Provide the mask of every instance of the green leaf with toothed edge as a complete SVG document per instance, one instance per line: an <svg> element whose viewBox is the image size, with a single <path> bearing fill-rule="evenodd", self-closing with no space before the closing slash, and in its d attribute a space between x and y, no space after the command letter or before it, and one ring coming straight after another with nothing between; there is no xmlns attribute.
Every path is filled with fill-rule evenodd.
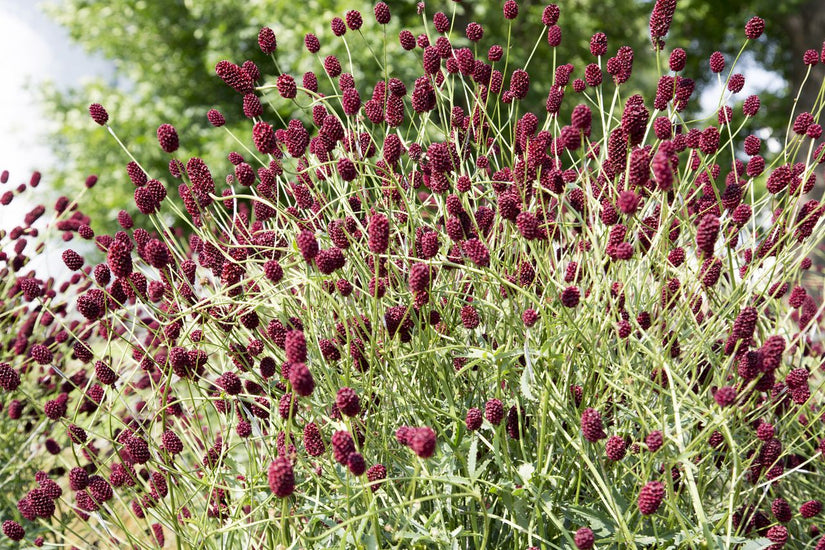
<svg viewBox="0 0 825 550"><path fill-rule="evenodd" d="M478 448L478 439L474 437L470 445L468 453L468 472L472 480L476 480L476 472Z"/></svg>

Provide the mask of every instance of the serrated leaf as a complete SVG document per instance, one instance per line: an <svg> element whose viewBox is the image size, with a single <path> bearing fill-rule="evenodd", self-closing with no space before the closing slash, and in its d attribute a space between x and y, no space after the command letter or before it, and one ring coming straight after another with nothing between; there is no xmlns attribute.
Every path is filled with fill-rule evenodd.
<svg viewBox="0 0 825 550"><path fill-rule="evenodd" d="M759 550L765 548L771 544L770 540L766 538L761 538L753 540L748 540L745 544L740 550Z"/></svg>
<svg viewBox="0 0 825 550"><path fill-rule="evenodd" d="M513 350L508 350L500 347L493 352L495 358L499 360L516 358L522 356L522 351L517 349Z"/></svg>
<svg viewBox="0 0 825 550"><path fill-rule="evenodd" d="M739 545L746 544L752 542L752 540L745 537L737 536L729 536L715 535L711 534L711 539L715 547L729 547L732 545ZM678 540L680 537L673 537ZM739 546L735 546L736 548L740 548Z"/></svg>
<svg viewBox="0 0 825 550"><path fill-rule="evenodd" d="M465 354L466 357L476 359L488 359L490 354L487 350L479 348L469 348Z"/></svg>
<svg viewBox="0 0 825 550"><path fill-rule="evenodd" d="M476 478L477 478L479 473L485 471L486 469L492 461L493 460L489 458L485 460L481 463L481 464L477 466L476 473L477 473Z"/></svg>
<svg viewBox="0 0 825 550"><path fill-rule="evenodd" d="M531 368L529 366L524 369L520 378L520 387L522 395L529 401L537 401L536 396L532 393L531 388L534 384L535 378Z"/></svg>
<svg viewBox="0 0 825 550"><path fill-rule="evenodd" d="M476 479L477 452L478 444L478 439L474 437L471 442L470 447L468 453L468 472L472 480Z"/></svg>
<svg viewBox="0 0 825 550"><path fill-rule="evenodd" d="M616 528L615 522L607 515L592 508L586 508L574 506L570 506L566 510L578 519L583 520L582 523L587 524L593 531L596 535L601 537L608 536L614 532Z"/></svg>
<svg viewBox="0 0 825 550"><path fill-rule="evenodd" d="M537 400L533 393L531 388L535 385L535 375L531 358L531 354L526 340L525 342L524 347L524 354L526 366L525 367L520 378L520 388L523 396L530 401L535 401Z"/></svg>

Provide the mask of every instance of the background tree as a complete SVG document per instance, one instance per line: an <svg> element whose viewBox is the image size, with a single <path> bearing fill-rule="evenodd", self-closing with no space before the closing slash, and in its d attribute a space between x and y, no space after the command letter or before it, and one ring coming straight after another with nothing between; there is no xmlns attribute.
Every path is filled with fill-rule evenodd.
<svg viewBox="0 0 825 550"><path fill-rule="evenodd" d="M279 47L274 56L282 70L300 76L307 70L323 71L319 60L314 62L302 44L305 32L317 32L323 44L321 53L346 59L343 44L330 32L329 21L349 9L362 9L366 17L371 15L371 5L364 2L326 0L305 3L297 10L294 2L279 0L255 3L220 0L203 4L180 1L158 2L71 0L47 6L48 14L69 30L71 38L90 52L98 53L113 62L116 78L110 82L99 81L65 92L49 87L43 93L43 105L59 128L52 135L53 145L61 162L52 179L58 192L80 189L88 173L99 175L98 188L88 196L83 208L92 218L95 231L116 231L116 214L134 189L125 170L129 158L100 128L88 123L88 103L102 102L111 115L110 124L151 176L171 184L168 169L169 156L159 149L155 132L160 123L173 123L182 139L176 157L183 160L195 155L207 158L217 180L232 167L225 159L226 152L238 146L228 132L213 128L207 121L206 112L214 107L224 114L229 130L244 138L249 131L248 120L244 118L240 96L215 76L215 64L224 58L240 64L250 59L260 67L264 80L273 82L277 74L272 61L258 48L257 35L261 26L272 26L277 32ZM366 43L376 52L383 37L350 33L348 39L360 52ZM398 32L397 19L387 32ZM213 161L224 156L223 166ZM175 187L170 187L170 196L176 196Z"/></svg>
<svg viewBox="0 0 825 550"><path fill-rule="evenodd" d="M169 183L168 156L158 147L154 132L162 122L175 125L181 138L180 160L196 155L206 158L217 180L232 169L228 161L215 161L237 146L230 134L209 126L205 114L213 107L225 114L228 129L243 137L250 129L243 115L239 96L214 75L216 62L224 58L240 64L248 58L258 64L266 82L273 82L278 73L271 60L259 50L256 38L261 26L272 26L280 44L275 56L279 68L299 78L308 69L322 75L321 61L324 55L337 54L347 72L347 53L342 40L332 34L328 21L350 9L359 9L365 17L372 17L372 3L361 0L317 0L300 5L286 0L270 0L255 3L221 0L205 3L177 1L160 2L69 0L48 7L48 13L69 30L70 36L88 51L101 54L115 65L115 78L109 82L100 81L66 92L48 88L43 94L44 107L57 124L52 143L62 162L51 177L60 193L78 189L89 173L99 174L98 191L89 194L85 207L98 231L116 231L116 213L133 189L124 169L128 159L106 134L87 120L87 105L96 100L107 106L117 132L151 175ZM552 64L572 63L575 67L572 78L582 77L585 65L594 61L588 49L590 36L601 31L608 35L608 57L625 44L635 49L634 75L629 84L648 92L656 83L656 66L647 26L652 2L611 0L566 2L561 5L561 21L575 18L576 25L564 24L565 34L558 49L548 47L540 17L546 2L524 0L512 25L502 17L499 2L428 2L425 16L432 34L432 15L440 10L456 18L451 40L456 47L470 46L463 33L468 21L482 23L485 33L475 55L485 59L488 46L496 43L511 47L513 59L526 59L536 47L529 66L548 68L532 72L531 93L522 106L540 114L553 77ZM672 46L688 50L688 66L684 73L698 82L697 98L703 87L714 81L706 63L709 52L721 50L730 64L742 45L744 22L757 13L766 19L766 32L756 46L754 60L789 83L775 93L761 93L764 109L758 120L762 125L780 128L788 121L776 119L788 112L796 90L805 77L805 67L798 63L805 50L821 46L820 30L825 19L824 0L733 0L721 3L710 0L681 0L660 62L664 64ZM389 40L396 41L399 29L420 23L414 2L390 2L394 18L386 30ZM353 55L381 55L383 35L349 32L345 37ZM389 72L411 84L412 69L420 62L420 50L388 60ZM317 33L322 47L315 61L302 45L307 32ZM355 74L356 82L363 97L383 74ZM800 97L800 109L810 108L819 89L810 83ZM824 70L820 64L810 80L820 81ZM700 103L695 98L691 107L697 111Z"/></svg>

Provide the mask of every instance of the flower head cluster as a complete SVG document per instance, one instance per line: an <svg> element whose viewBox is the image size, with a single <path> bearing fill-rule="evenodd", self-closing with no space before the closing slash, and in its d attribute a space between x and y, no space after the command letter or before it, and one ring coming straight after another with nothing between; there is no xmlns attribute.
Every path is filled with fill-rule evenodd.
<svg viewBox="0 0 825 550"><path fill-rule="evenodd" d="M664 533L698 505L736 526L738 536L765 536L775 545L787 545L821 515L823 494L806 481L795 486L802 471L822 471L822 306L807 276L814 267L807 256L824 235L822 201L809 197L824 150L816 105L793 116L782 162L774 162L759 138L736 133L759 114L759 97L744 98L741 111L726 104L708 120L685 122L696 83L686 75L686 52L674 47L652 97L625 93L638 53L598 32L589 40L593 63L581 68L558 61L552 68L552 86L543 90L534 64L517 63L480 23L458 27L445 12L432 15L432 34L403 28L386 46L418 68L415 75L361 72L353 40L396 31L399 23L387 3L377 2L371 12L347 11L302 38L314 65L291 67L220 61L215 67L248 126L240 147L215 161L181 156L179 133L170 122L157 127L157 145L170 156L169 173L150 173L135 161L124 165L134 190L113 234L98 234L78 203L62 196L52 208L36 207L2 236L5 354L0 373L7 436L38 451L45 470L21 482L16 515L3 522L5 536L18 541L44 524L94 527L117 513L148 520L145 540L107 520L107 545L163 544L164 528L195 546L206 532L236 537L250 547L269 544L274 519L284 538L305 546L350 544L353 521L375 522L378 546L397 544L394 515L414 501L423 517L437 517L461 534L488 523L497 548L548 535L516 533L512 505L548 479L578 479L573 493L561 484L542 496L554 510L589 501L599 517L616 513L633 530ZM73 244L60 247L65 282L29 267L50 229ZM541 14L537 52L549 61L562 52L561 8L551 4ZM572 515L563 519L577 548L626 543ZM664 50L676 9L676 0L656 0L648 25L655 48ZM745 87L734 58L715 51L707 70L727 74L726 103ZM529 9L508 0L500 12L508 26L529 26ZM266 26L256 35L261 53L280 56L275 30ZM39 183L39 176L1 196L5 206ZM97 102L88 109L94 123L117 128ZM744 26L747 40L759 38L765 22L755 17ZM604 502L606 482L633 501ZM216 128L228 121L214 108L205 117ZM484 478L483 509L471 490ZM530 112L535 95L545 110Z"/></svg>

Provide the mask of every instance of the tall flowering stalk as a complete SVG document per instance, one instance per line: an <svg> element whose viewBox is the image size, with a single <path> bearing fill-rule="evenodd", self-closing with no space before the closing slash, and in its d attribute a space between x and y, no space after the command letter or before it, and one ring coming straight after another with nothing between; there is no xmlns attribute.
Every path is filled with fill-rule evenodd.
<svg viewBox="0 0 825 550"><path fill-rule="evenodd" d="M147 174L134 157L126 165L140 217L121 213L116 235L96 235L77 200L59 199L43 228L36 227L47 210L39 206L6 235L3 315L7 359L0 367L0 385L7 393L5 431L25 441L39 470L24 481L2 529L11 540L164 547L460 547L464 548L731 547L764 537L775 547L824 547L815 523L821 511L823 455L821 290L800 284L823 233L822 204L808 197L825 152L818 120L822 100L793 116L780 155L766 161L761 139L742 130L760 109L758 96L736 103L746 78L717 51L708 66L728 83L717 113L707 120L684 120L694 92L682 49L664 50L676 2L656 1L649 23L655 53L668 68L651 99L626 92L637 53L599 33L591 40L592 63L579 68L554 61L551 89L531 89L531 60L514 60L474 22L459 30L450 16L420 9L426 33L403 29L386 55L362 55L381 64L382 80L362 83L345 70L363 59L323 56L324 40L307 34L304 44L320 64L270 75L250 62L219 61L215 74L236 91L251 128L224 162L176 156L182 137L170 123L157 128L158 145L170 155L169 174ZM66 248L60 256L70 275L62 285L27 267L50 229L94 244L106 260L92 266L83 246ZM380 1L371 17L350 10L330 22L332 34L357 53L360 35L391 21L391 7ZM542 12L539 48L559 46L564 13L553 4ZM415 56L422 72L412 83L392 76L392 55ZM257 37L262 51L276 58L277 31L264 27ZM94 103L89 115L113 134L117 117ZM523 99L546 94L546 112L524 112ZM760 37L765 22L755 17L744 27L748 41ZM520 16L518 3L507 0L501 13L511 26ZM224 127L225 116L214 109L206 115L214 127ZM1 195L7 205L28 186ZM178 193L183 211L166 198Z"/></svg>

